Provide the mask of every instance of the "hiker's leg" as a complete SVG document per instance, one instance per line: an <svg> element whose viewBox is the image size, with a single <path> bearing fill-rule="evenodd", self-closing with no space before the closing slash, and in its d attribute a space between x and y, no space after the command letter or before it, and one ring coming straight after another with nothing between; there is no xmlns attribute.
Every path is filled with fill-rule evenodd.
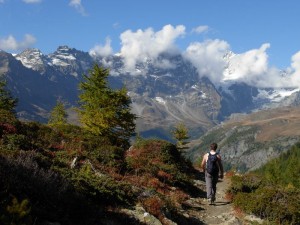
<svg viewBox="0 0 300 225"><path fill-rule="evenodd" d="M212 198L213 194L212 196L212 184L213 186L212 181L213 179L211 175L206 172L205 173L206 188L207 194L207 198Z"/></svg>
<svg viewBox="0 0 300 225"><path fill-rule="evenodd" d="M218 175L214 175L213 177L212 175L212 199L215 200L216 192L216 188L217 190L216 186L218 181Z"/></svg>

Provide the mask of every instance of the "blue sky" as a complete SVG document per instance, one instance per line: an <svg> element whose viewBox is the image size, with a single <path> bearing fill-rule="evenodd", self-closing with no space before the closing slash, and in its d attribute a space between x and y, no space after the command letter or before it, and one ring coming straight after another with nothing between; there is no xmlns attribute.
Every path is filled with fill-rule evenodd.
<svg viewBox="0 0 300 225"><path fill-rule="evenodd" d="M140 57L144 51L153 56L160 51L174 49L184 52L205 46L209 43L209 47L205 47L205 52L217 45L218 51L229 50L237 54L244 54L253 51L262 53L268 67L276 67L282 69L290 67L295 70L299 67L298 60L299 56L292 58L300 49L300 31L299 27L300 15L300 0L187 0L183 1L159 0L144 1L140 0L109 0L105 1L97 0L0 0L0 49L13 53L17 53L27 48L38 48L45 54L52 53L61 45L67 45L83 51L90 51L96 54L110 54L120 52L126 53L128 57ZM133 52L139 47L138 54L133 56ZM151 40L154 40L154 46L149 48L152 44ZM195 43L199 43L198 47Z"/></svg>

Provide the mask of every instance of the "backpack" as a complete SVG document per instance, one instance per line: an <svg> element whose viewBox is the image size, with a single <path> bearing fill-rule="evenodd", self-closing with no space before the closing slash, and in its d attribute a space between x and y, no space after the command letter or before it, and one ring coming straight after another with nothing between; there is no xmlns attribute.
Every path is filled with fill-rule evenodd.
<svg viewBox="0 0 300 225"><path fill-rule="evenodd" d="M217 163L218 159L217 154L218 156L218 153L214 154L214 155L209 152L208 155L209 153L206 165L206 169L207 173L211 174L212 175L217 175L219 172L219 167Z"/></svg>

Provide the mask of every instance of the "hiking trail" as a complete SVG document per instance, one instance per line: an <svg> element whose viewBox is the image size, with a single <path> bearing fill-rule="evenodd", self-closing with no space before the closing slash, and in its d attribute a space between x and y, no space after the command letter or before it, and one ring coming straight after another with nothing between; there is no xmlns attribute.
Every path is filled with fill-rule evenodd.
<svg viewBox="0 0 300 225"><path fill-rule="evenodd" d="M198 219L199 223L197 224L203 224L215 225L217 224L230 225L243 224L239 220L234 214L234 211L231 202L225 198L227 189L229 188L230 182L230 178L225 177L223 180L219 180L217 184L217 188L216 199L215 203L211 206L209 202L207 202L206 197L204 176L202 173L202 179L198 179L194 181L196 187L204 191L204 192L201 196L194 198L190 198L187 203L191 207L187 207L186 214L193 217Z"/></svg>

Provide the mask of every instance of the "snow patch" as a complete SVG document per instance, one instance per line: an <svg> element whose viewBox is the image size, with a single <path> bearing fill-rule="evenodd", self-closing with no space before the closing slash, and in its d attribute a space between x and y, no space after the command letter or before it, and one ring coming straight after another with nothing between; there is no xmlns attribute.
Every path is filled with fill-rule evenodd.
<svg viewBox="0 0 300 225"><path fill-rule="evenodd" d="M283 100L286 97L290 96L294 93L300 91L300 88L294 89L285 89L281 88L281 89L266 90L261 90L260 88L258 96L254 99L268 99L272 102L279 102Z"/></svg>
<svg viewBox="0 0 300 225"><path fill-rule="evenodd" d="M65 62L60 59L56 58L54 58L53 60L52 58L52 63L53 65L64 66L68 66L69 64Z"/></svg>
<svg viewBox="0 0 300 225"><path fill-rule="evenodd" d="M158 103L165 104L166 104L166 102L163 98L159 97L155 97L155 99Z"/></svg>
<svg viewBox="0 0 300 225"><path fill-rule="evenodd" d="M194 85L190 88L197 90L199 90L199 89L198 85Z"/></svg>

